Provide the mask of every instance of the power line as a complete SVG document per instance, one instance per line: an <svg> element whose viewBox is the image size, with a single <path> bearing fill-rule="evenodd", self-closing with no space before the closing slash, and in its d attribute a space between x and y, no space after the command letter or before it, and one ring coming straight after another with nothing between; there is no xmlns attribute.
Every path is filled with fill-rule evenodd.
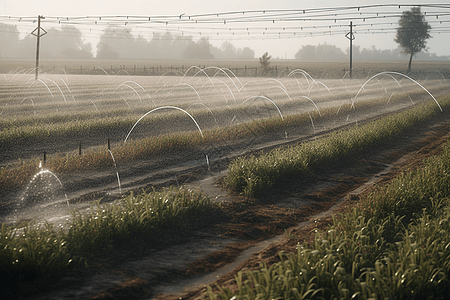
<svg viewBox="0 0 450 300"><path fill-rule="evenodd" d="M381 4L373 5L304 9L253 10L243 11L234 11L192 15L180 14L157 16L124 16L116 15L74 16L70 17L58 16L46 16L45 25L49 30L66 26L75 26L85 38L113 38L133 39L136 34L143 38L151 39L158 32L169 32L177 36L188 37L208 37L212 40L248 40L281 38L286 39L330 35L344 35L349 22L353 22L355 34L383 34L396 32L398 26L397 22L404 10L413 7L421 7L428 23L440 25L430 30L432 34L448 33L450 28L446 26L450 23L450 4ZM11 24L31 32L31 28L37 21L36 17L22 16L0 16L0 23ZM106 28L110 27L130 29L131 36L122 36L118 34L108 37ZM58 36L72 36L65 30L59 33L51 32Z"/></svg>

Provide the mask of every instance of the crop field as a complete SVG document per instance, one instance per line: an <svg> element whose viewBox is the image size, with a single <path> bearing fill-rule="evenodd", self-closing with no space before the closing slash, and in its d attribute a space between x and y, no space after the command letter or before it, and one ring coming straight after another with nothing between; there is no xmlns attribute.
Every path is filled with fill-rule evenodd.
<svg viewBox="0 0 450 300"><path fill-rule="evenodd" d="M63 228L65 222L73 221L73 228L57 238L69 241L69 246L61 250L61 260L68 265L71 251L78 253L118 241L129 232L150 232L165 222L164 215L170 215L169 228L172 223L181 228L186 225L178 220L182 215L184 219L191 204L196 214L208 213L218 208L202 195L192 195L190 190L178 192L170 190L164 196L134 195L136 191L170 185L180 185L215 176L231 176L223 181L232 190L248 197L264 192L264 188L253 192L249 186L254 183L244 169L245 157L279 147L319 139L325 134L347 128L355 128L377 118L427 105L441 112L442 97L449 94L448 79L439 71L429 72L424 76L408 76L396 71L382 71L363 78L331 78L315 76L303 69L293 69L279 77L239 77L229 68L192 66L176 76L171 72L158 76L108 75L81 75L41 73L36 81L32 69L0 74L0 205L3 237L15 235L7 232L6 226L37 220L39 224L55 223ZM98 218L122 220L123 209L145 203L141 221L130 218L128 225L112 230L99 223ZM75 223L104 232L90 245L70 250L70 241L81 241L87 229L75 230ZM166 201L158 202L159 212L148 222L144 217L151 209L144 199L169 199L177 192L187 199L172 205ZM122 199L126 201L110 211L99 203ZM105 215L91 209L88 214L93 219L84 219L80 216L88 210L90 204L102 208ZM232 174L245 172L233 187ZM323 148L318 142L308 150L308 154ZM338 142L336 150L319 150L338 152L345 144ZM150 224L145 230L137 229L140 223ZM268 186L277 182L268 176ZM354 142L350 147L363 147ZM280 160L268 163L275 166ZM198 203L192 199L201 199Z"/></svg>
<svg viewBox="0 0 450 300"><path fill-rule="evenodd" d="M107 193L122 192L121 185L136 187L135 181L143 180L149 186L157 177L147 175L155 170L178 169L169 176L177 178L182 170L193 166L210 168L252 150L303 139L344 126L352 126L371 118L401 109L412 107L424 101L429 101L440 107L436 97L446 92L447 82L439 73L417 80L397 72L381 72L366 79L318 79L301 69L294 70L282 78L238 77L229 69L191 66L182 76L130 76L43 74L36 81L32 71L2 74L0 98L1 183L4 209L41 201L47 197L68 201L93 190L109 189ZM60 192L47 191L45 176L50 178ZM40 181L44 181L44 187L34 188ZM102 180L86 180L98 177ZM42 174L43 169L51 172Z"/></svg>
<svg viewBox="0 0 450 300"><path fill-rule="evenodd" d="M122 76L145 75L159 76L165 74L182 75L192 66L203 68L213 66L230 70L239 77L252 77L258 74L259 59L245 61L241 60L220 60L216 61L208 60L106 60L57 60L45 59L40 61L40 69L47 74L122 75ZM330 61L326 62L271 59L271 65L272 71L270 76L276 78L283 78L289 75L292 71L300 69L305 71L317 80L330 79L349 79L349 61ZM401 61L365 61L353 60L353 77L363 80L384 71L406 72L407 60ZM450 61L415 61L410 75L417 79L423 80L427 79L450 78ZM24 60L12 61L0 59L0 73L9 74L32 72L35 65L35 60ZM194 70L189 75L195 74Z"/></svg>

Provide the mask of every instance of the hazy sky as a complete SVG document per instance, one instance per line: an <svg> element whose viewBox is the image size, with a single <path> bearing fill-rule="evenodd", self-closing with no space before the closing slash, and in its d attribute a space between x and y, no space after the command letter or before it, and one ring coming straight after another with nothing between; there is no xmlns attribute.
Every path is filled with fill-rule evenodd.
<svg viewBox="0 0 450 300"><path fill-rule="evenodd" d="M144 16L169 15L191 15L205 13L220 13L232 11L275 9L302 9L351 6L359 6L375 4L423 4L442 3L448 5L445 1L433 1L429 0L402 2L388 0L377 2L366 0L317 0L313 1L293 0L225 0L221 1L211 0L166 0L160 1L144 0L5 0L0 0L0 16L10 16L19 17L43 15L57 17L79 16L134 15ZM349 41L343 33L329 36L322 36L269 40L261 38L256 40L228 40L234 45L241 48L247 46L254 50L257 58L267 51L275 58L292 58L302 45L325 43L336 45L344 50L349 47ZM398 45L393 41L395 34L391 34L356 34L352 45L358 45L364 48L370 48L373 44L378 49L394 49ZM429 52L441 55L450 55L450 32L436 35L429 39L427 44ZM225 40L211 40L211 45L220 46ZM450 30L450 22L443 22ZM290 26L301 26L291 21ZM450 20L448 16L440 19L446 21ZM94 39L88 40L95 44ZM45 19L42 25L45 29ZM410 10L406 8L398 11ZM391 22L397 23L398 19Z"/></svg>

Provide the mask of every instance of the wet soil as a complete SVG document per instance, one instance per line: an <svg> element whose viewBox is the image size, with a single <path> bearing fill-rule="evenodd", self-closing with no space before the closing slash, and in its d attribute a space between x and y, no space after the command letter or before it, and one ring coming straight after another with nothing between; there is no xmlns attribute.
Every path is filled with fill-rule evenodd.
<svg viewBox="0 0 450 300"><path fill-rule="evenodd" d="M36 284L30 285L23 298L44 299L198 299L203 297L207 284L235 288L234 275L239 271L258 269L261 262L271 264L279 260L279 251L293 252L297 243L313 241L315 228L325 230L331 220L331 214L344 212L357 202L362 194L367 193L373 185L387 182L402 170L418 167L426 157L437 154L450 133L449 112L445 111L434 118L395 138L357 156L335 162L301 180L291 180L279 185L262 197L255 199L247 199L222 189L221 184L227 159L210 167L210 171L203 168L186 168L172 180L166 180L161 185L181 182L184 175L184 184L205 190L213 200L220 201L222 208L197 221L190 232L167 230L156 237L141 237L125 245L120 245L111 253L90 258L88 267L78 268L50 283L51 288L42 289ZM277 239L253 251L254 247L278 235ZM83 202L99 195L95 194L78 201ZM250 251L245 258L240 257L246 250Z"/></svg>

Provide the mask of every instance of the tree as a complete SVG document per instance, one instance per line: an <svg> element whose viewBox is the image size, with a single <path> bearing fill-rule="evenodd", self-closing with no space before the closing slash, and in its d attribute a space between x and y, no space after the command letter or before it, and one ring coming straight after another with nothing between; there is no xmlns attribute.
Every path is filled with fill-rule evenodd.
<svg viewBox="0 0 450 300"><path fill-rule="evenodd" d="M336 46L325 43L323 44L318 44L317 46L309 45L305 45L295 54L295 58L301 60L314 61L314 60L318 61L323 60L345 60L346 57L343 51Z"/></svg>
<svg viewBox="0 0 450 300"><path fill-rule="evenodd" d="M396 38L393 40L396 42L403 48L403 54L409 54L410 56L407 73L411 70L411 64L413 56L417 53L426 48L426 40L431 37L429 33L431 26L425 21L425 17L421 12L419 7L414 7L409 11L404 11L399 21L399 26L397 30Z"/></svg>
<svg viewBox="0 0 450 300"><path fill-rule="evenodd" d="M195 43L194 41L190 41L185 50L183 54L183 58L188 59L213 59L214 55L210 52L210 48L211 46L208 39L206 38L202 38Z"/></svg>
<svg viewBox="0 0 450 300"><path fill-rule="evenodd" d="M221 45L221 49L225 58L231 59L235 59L236 57L236 49L233 44L232 44L229 42L225 42Z"/></svg>
<svg viewBox="0 0 450 300"><path fill-rule="evenodd" d="M255 56L254 50L253 50L248 47L244 47L242 50L239 48L236 53L239 59L254 59L254 54Z"/></svg>
<svg viewBox="0 0 450 300"><path fill-rule="evenodd" d="M112 48L108 43L103 41L103 42L98 44L97 47L97 53L96 58L99 59L118 59L120 55L115 51Z"/></svg>
<svg viewBox="0 0 450 300"><path fill-rule="evenodd" d="M299 60L303 60L312 61L316 59L316 47L313 45L303 45L301 49L295 54L295 58Z"/></svg>
<svg viewBox="0 0 450 300"><path fill-rule="evenodd" d="M50 41L43 44L43 51L48 48L47 52L55 51L55 53L53 56L56 58L86 59L93 58L92 49L92 45L89 43L83 43L83 36L80 30L73 26L68 25L68 26L63 25L61 30L55 32L55 37L50 39L50 30L49 28L47 39Z"/></svg>
<svg viewBox="0 0 450 300"><path fill-rule="evenodd" d="M235 46L229 42L224 42L221 46L220 48L212 46L211 44L210 49L210 51L213 55L215 59L242 60L254 59L254 51L247 47L242 48L244 49L239 48L235 48Z"/></svg>
<svg viewBox="0 0 450 300"><path fill-rule="evenodd" d="M97 45L97 58L102 59L132 59L141 58L148 50L148 42L144 39L140 37L135 37L132 33L130 28L124 27L118 27L108 26L100 37L99 43Z"/></svg>
<svg viewBox="0 0 450 300"><path fill-rule="evenodd" d="M0 57L7 58L17 57L19 48L20 50L19 38L20 32L18 32L17 27L13 25L9 25L0 23L0 44L4 46L0 48Z"/></svg>
<svg viewBox="0 0 450 300"><path fill-rule="evenodd" d="M266 74L270 73L271 69L271 67L269 67L270 63L271 56L268 55L268 52L265 52L262 57L259 58L259 61L262 69L261 72L262 75L266 75Z"/></svg>

